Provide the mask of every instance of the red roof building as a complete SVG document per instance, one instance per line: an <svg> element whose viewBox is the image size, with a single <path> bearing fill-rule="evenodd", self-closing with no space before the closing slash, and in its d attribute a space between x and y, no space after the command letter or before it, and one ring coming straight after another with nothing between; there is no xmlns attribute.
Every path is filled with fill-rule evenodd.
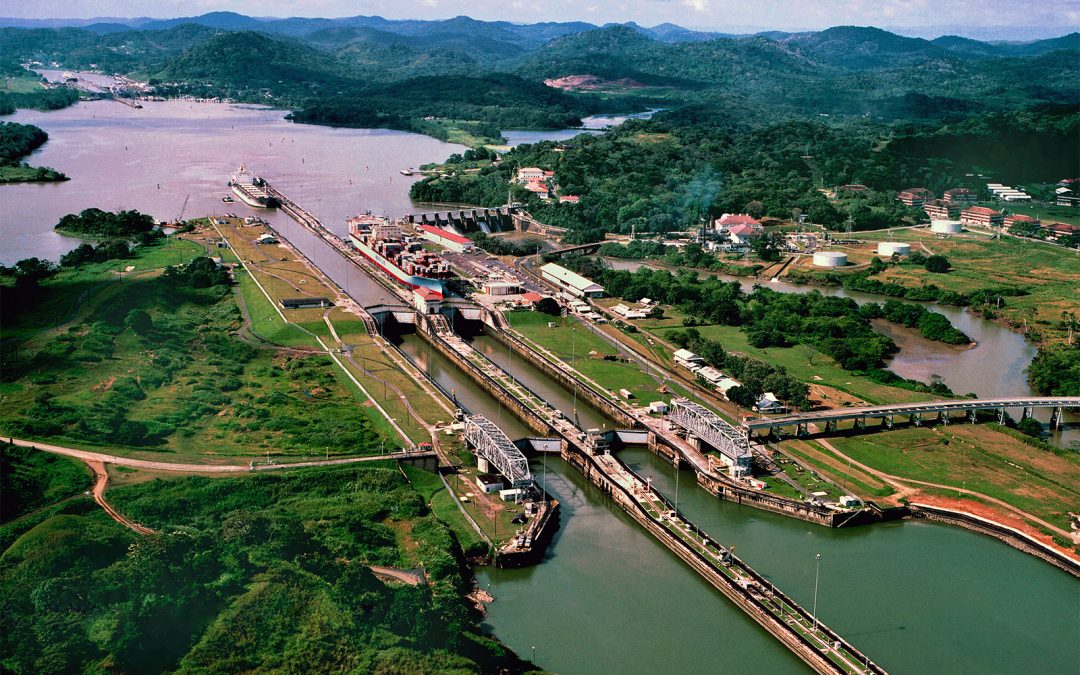
<svg viewBox="0 0 1080 675"><path fill-rule="evenodd" d="M986 207L976 206L972 206L963 210L960 215L960 220L962 224L971 226L992 227L998 227L1002 226L1004 217L1002 212Z"/></svg>
<svg viewBox="0 0 1080 675"><path fill-rule="evenodd" d="M464 252L473 249L475 244L468 238L450 231L435 227L430 225L418 224L416 226L419 236L450 250L460 252Z"/></svg>
<svg viewBox="0 0 1080 675"><path fill-rule="evenodd" d="M1051 233L1053 239L1062 236L1067 236L1080 233L1080 226L1064 223L1055 222L1044 225L1043 229Z"/></svg>
<svg viewBox="0 0 1080 675"><path fill-rule="evenodd" d="M747 214L724 214L714 222L717 228L730 228L736 226L744 226L759 230L763 228L760 222Z"/></svg>
<svg viewBox="0 0 1080 675"><path fill-rule="evenodd" d="M559 203L567 203L576 204L580 202L580 197L575 195L564 195L559 197Z"/></svg>
<svg viewBox="0 0 1080 675"><path fill-rule="evenodd" d="M926 201L922 207L925 213L933 220L949 220L954 219L961 209L958 205L950 204L943 200L934 199Z"/></svg>
<svg viewBox="0 0 1080 675"><path fill-rule="evenodd" d="M866 185L860 184L847 184L849 185L844 185L837 188L837 192L843 192L858 193L870 191Z"/></svg>
<svg viewBox="0 0 1080 675"><path fill-rule="evenodd" d="M971 190L967 188L956 188L947 190L943 194L943 198L946 203L954 205L966 206L974 204L977 200L977 195Z"/></svg>
<svg viewBox="0 0 1080 675"><path fill-rule="evenodd" d="M901 202L910 207L918 208L922 207L927 200L927 195L923 193L917 192L914 190L926 190L923 188L917 188L901 192L900 192L897 197Z"/></svg>
<svg viewBox="0 0 1080 675"><path fill-rule="evenodd" d="M1024 214L1012 214L1005 217L1003 221L1003 227L1010 228L1014 225L1024 224L1025 225L1031 225L1037 227L1040 225L1040 220Z"/></svg>

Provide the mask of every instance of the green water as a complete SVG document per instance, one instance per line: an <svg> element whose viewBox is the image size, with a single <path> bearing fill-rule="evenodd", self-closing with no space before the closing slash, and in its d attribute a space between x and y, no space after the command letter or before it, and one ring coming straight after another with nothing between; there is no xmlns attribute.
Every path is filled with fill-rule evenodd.
<svg viewBox="0 0 1080 675"><path fill-rule="evenodd" d="M988 537L957 528L922 522L903 522L836 531L715 499L694 484L691 472L683 471L679 480L679 509L809 609L813 604L815 554L822 554L818 616L892 673L1080 673L1080 583L1071 576ZM801 669L800 663L753 622L642 531L563 462L549 462L549 487L564 503L562 527L543 565L525 570L480 570L477 575L497 599L489 608L486 624L495 634L526 658L534 645L538 665L557 672L688 673L723 672L783 672ZM630 450L620 456L672 498L676 491L673 468L644 450Z"/></svg>

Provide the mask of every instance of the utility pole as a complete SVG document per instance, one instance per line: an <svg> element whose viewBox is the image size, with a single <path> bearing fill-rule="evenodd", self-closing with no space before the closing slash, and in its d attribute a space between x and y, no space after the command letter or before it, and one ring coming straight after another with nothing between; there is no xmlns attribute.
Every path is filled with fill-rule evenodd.
<svg viewBox="0 0 1080 675"><path fill-rule="evenodd" d="M818 623L817 616L817 604L819 581L820 567L821 555L820 553L816 555L816 565L815 582L814 593L813 616L813 629L816 634L817 628Z"/></svg>

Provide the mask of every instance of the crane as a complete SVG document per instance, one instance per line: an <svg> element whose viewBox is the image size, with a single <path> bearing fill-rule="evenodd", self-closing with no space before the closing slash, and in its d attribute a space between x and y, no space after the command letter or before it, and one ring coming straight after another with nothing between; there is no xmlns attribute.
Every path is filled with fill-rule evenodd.
<svg viewBox="0 0 1080 675"><path fill-rule="evenodd" d="M190 196L190 194L186 195L179 213L176 219L176 224L181 225L183 221L182 220L183 215L186 210Z"/></svg>

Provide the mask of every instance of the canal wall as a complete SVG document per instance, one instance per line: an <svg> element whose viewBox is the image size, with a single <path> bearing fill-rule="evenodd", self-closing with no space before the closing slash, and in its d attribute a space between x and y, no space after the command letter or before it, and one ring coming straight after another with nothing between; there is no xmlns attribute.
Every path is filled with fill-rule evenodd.
<svg viewBox="0 0 1080 675"><path fill-rule="evenodd" d="M417 334L434 347L438 352L451 361L472 380L500 402L533 431L546 436L552 433L550 426L544 419L527 407L484 373L445 342L432 327L430 320L425 318L417 322Z"/></svg>
<svg viewBox="0 0 1080 675"><path fill-rule="evenodd" d="M569 444L564 449L562 458L578 470L638 523L714 587L729 599L818 673L845 673L845 670L826 657L830 647L820 648L779 618L763 604L764 598L781 603L804 619L812 617L805 610L750 567L731 554L732 568L745 576L746 584L741 586L723 573L708 559L673 535L665 525L645 510L626 488L611 478L595 457ZM854 646L819 621L814 624L826 635L829 645L841 646L849 653L863 656ZM862 657L868 673L886 673L881 667Z"/></svg>
<svg viewBox="0 0 1080 675"><path fill-rule="evenodd" d="M518 355L559 384L571 391L576 388L580 398L620 426L628 428L639 428L636 420L601 392L585 383L581 382L568 372L542 357L509 332L490 325L490 313L486 312L483 327L485 334L511 349Z"/></svg>
<svg viewBox="0 0 1080 675"><path fill-rule="evenodd" d="M923 504L913 503L911 505L912 516L960 527L993 537L1017 549L1041 559L1080 579L1080 562L1020 531L965 512Z"/></svg>
<svg viewBox="0 0 1080 675"><path fill-rule="evenodd" d="M885 519L882 510L869 506L857 511L837 511L821 506L744 487L720 475L700 471L693 462L687 462L695 471L697 483L711 494L720 499L795 518L827 527L837 528L874 523ZM648 446L651 451L671 463L682 460L682 452L667 439L655 433L650 433Z"/></svg>

